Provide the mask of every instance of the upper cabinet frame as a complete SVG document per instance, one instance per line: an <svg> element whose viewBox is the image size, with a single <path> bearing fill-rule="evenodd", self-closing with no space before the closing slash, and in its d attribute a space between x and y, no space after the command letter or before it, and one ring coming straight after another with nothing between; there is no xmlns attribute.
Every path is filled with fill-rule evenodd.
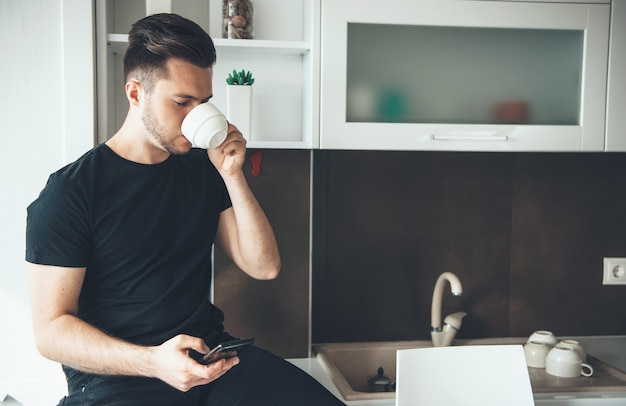
<svg viewBox="0 0 626 406"><path fill-rule="evenodd" d="M483 151L604 151L605 115L610 6L605 0L602 4L448 0L392 0L363 2L356 0L324 1L322 6L321 107L320 147L326 149L434 150ZM351 79L367 68L363 58L350 66L358 36L350 39L349 31L362 32L355 29L362 27L382 27L380 32L409 27L477 29L498 33L498 29L532 33L536 31L580 33L581 66L572 66L580 71L579 110L574 123L486 122L431 120L358 119L350 116L350 106L372 104L379 106L390 96L377 91L355 91ZM427 56L411 54L412 50L405 45L399 46L393 39L377 44L374 36L367 40L376 45L371 47L371 64L377 64L376 58L393 61L388 68L378 70L382 81L398 66L410 71L419 69ZM421 98L422 103L439 103L453 115L455 110L470 110L477 106L467 105L460 108L443 99L424 100L426 95L414 90L403 97L397 96L391 103L392 107L401 103L396 99L407 100L405 110L412 110L411 99ZM472 72L468 71L465 81L472 81ZM434 66L431 72L446 68ZM494 74L494 82L502 80ZM407 44L399 38L397 43ZM389 50L398 52L395 57ZM482 95L476 94L477 101Z"/></svg>

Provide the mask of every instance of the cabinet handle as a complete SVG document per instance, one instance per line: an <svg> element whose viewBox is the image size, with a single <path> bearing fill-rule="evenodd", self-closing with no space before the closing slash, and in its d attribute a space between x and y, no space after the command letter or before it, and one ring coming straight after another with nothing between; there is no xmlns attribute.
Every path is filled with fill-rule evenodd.
<svg viewBox="0 0 626 406"><path fill-rule="evenodd" d="M442 135L436 134L432 134L430 137L431 140L438 141L506 141L510 138L505 135L492 135L484 133L479 134L473 133L458 133L456 134L446 134Z"/></svg>

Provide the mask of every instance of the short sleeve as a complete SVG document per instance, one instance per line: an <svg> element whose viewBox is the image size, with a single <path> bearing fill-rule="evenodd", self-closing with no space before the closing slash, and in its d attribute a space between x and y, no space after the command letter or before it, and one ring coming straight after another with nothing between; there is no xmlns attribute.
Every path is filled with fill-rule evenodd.
<svg viewBox="0 0 626 406"><path fill-rule="evenodd" d="M84 267L88 265L90 253L90 244L88 214L85 197L79 185L71 179L59 174L53 174L38 198L27 207L26 246L26 261L39 264L69 267Z"/></svg>

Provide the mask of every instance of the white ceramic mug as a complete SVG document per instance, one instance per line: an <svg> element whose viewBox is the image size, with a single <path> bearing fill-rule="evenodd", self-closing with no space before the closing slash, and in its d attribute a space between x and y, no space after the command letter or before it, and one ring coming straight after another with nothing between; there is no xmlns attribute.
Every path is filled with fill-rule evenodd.
<svg viewBox="0 0 626 406"><path fill-rule="evenodd" d="M181 127L181 132L192 144L192 146L205 149L218 147L226 138L227 134L228 123L225 117L218 108L209 102L200 104L192 109L183 120Z"/></svg>
<svg viewBox="0 0 626 406"><path fill-rule="evenodd" d="M528 341L524 346L524 351L526 362L528 367L537 368L546 368L546 358L548 353L552 347L545 343L533 341Z"/></svg>
<svg viewBox="0 0 626 406"><path fill-rule="evenodd" d="M559 343L550 350L546 358L546 372L551 375L561 377L565 377L570 378L583 376L588 377L592 375L594 371L592 366L583 362L577 351L570 345Z"/></svg>
<svg viewBox="0 0 626 406"><path fill-rule="evenodd" d="M574 350L578 352L583 362L587 362L587 356L586 351L583 346L582 344L575 340L567 339L559 342L562 344L568 345L574 348Z"/></svg>
<svg viewBox="0 0 626 406"><path fill-rule="evenodd" d="M536 342L545 343L551 347L555 345L558 341L554 334L550 331L544 330L539 330L532 333L528 340L528 342L532 341Z"/></svg>

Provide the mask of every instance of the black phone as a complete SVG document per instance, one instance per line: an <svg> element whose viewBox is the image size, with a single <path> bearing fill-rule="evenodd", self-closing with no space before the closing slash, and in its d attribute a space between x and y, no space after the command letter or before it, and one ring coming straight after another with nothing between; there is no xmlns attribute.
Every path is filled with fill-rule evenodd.
<svg viewBox="0 0 626 406"><path fill-rule="evenodd" d="M222 342L212 349L209 353L205 355L194 352L200 356L194 354L190 355L197 361L202 364L205 365L215 362L223 358L230 358L237 355L237 351L253 344L255 340L254 338L247 338L243 339L237 339L230 341Z"/></svg>

